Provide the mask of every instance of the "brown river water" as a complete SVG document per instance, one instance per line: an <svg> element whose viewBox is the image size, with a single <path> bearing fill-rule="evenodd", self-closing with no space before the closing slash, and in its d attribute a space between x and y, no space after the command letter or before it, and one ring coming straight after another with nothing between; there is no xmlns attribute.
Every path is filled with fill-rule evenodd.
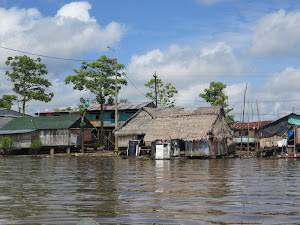
<svg viewBox="0 0 300 225"><path fill-rule="evenodd" d="M300 160L293 159L268 159L256 158L242 159L238 158L230 159L182 159L164 160L124 159L117 157L108 158L100 157L45 157L13 156L0 158L0 224L75 224L84 218L92 218L100 224L300 224Z"/></svg>

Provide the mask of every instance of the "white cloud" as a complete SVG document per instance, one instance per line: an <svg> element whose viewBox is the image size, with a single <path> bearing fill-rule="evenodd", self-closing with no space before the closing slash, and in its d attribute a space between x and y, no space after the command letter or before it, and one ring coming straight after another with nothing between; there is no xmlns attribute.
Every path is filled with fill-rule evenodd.
<svg viewBox="0 0 300 225"><path fill-rule="evenodd" d="M286 11L282 9L274 13L269 14L263 17L259 22L255 29L252 42L251 49L252 54L256 55L277 56L288 56L299 55L300 33L300 11L291 12L287 13Z"/></svg>
<svg viewBox="0 0 300 225"><path fill-rule="evenodd" d="M200 103L193 100L201 101L199 94L204 88L209 86L209 82L222 77L222 75L234 75L239 76L242 67L239 61L236 57L231 47L224 43L220 42L208 48L196 48L192 46L180 47L182 46L174 45L170 46L165 52L158 49L153 50L143 55L135 56L132 57L127 69L127 73L130 78L135 84L138 87L146 93L147 89L144 88L144 84L153 78L152 74L156 71L158 78L163 80L164 83L171 82L177 89L179 93L175 98L181 99L177 103L177 105L192 107L198 107ZM128 99L135 95L139 95L136 89L131 89L129 93L122 92Z"/></svg>
<svg viewBox="0 0 300 225"><path fill-rule="evenodd" d="M100 26L95 19L90 16L89 12L91 5L87 2L72 2L62 7L54 17L42 17L37 9L20 9L16 8L6 9L0 8L0 41L1 45L10 48L43 55L50 55L58 57L71 58L81 57L84 53L92 51L99 52L106 50L107 45L113 46L120 41L126 29L124 25L114 22L109 23L105 26ZM5 51L1 58L2 63L7 56L16 54L18 53Z"/></svg>
<svg viewBox="0 0 300 225"><path fill-rule="evenodd" d="M81 58L87 53L96 53L107 50L106 45L114 46L121 40L126 30L125 26L115 22L111 22L104 26L99 24L97 20L88 13L92 6L87 2L73 2L63 6L62 8L58 9L57 14L52 17L43 17L37 8L33 8L29 9L11 8L10 9L0 8L0 45L8 48L44 55L66 58ZM79 68L79 63L77 64L62 60L54 60L42 57L42 63L45 63L49 72L47 78L54 84L48 91L54 91L55 97L48 105L50 109L56 106L77 104L80 96L87 96L87 93L73 91L71 87L64 85L63 81L66 76L72 74L71 68ZM25 53L20 53L0 48L0 71L2 75L10 68L4 64L8 56L22 55ZM4 94L14 94L11 90L12 84L6 80L4 75L0 77L1 88L0 86L0 96ZM39 108L34 105L47 105L45 102L33 102L29 104L28 112L33 113ZM29 55L34 59L36 56Z"/></svg>
<svg viewBox="0 0 300 225"><path fill-rule="evenodd" d="M90 18L90 15L88 11L92 8L90 4L87 2L73 2L63 6L60 10L58 10L56 17L60 17L61 19L66 18L73 18L80 19L78 20L89 22L87 21L95 20Z"/></svg>
<svg viewBox="0 0 300 225"><path fill-rule="evenodd" d="M147 81L156 70L160 78L169 82L172 80L172 82L185 85L196 80L210 80L221 76L227 74L239 75L241 70L241 66L233 51L230 46L229 46L221 42L210 48L197 49L190 46L186 47L181 47L177 45L173 45L164 52L158 49L153 50L141 56L133 56L128 66L128 73L134 75L135 80L143 81Z"/></svg>
<svg viewBox="0 0 300 225"><path fill-rule="evenodd" d="M294 68L288 67L282 71L271 76L262 84L258 85L259 81L256 81L256 83L248 83L248 86L246 94L245 121L247 121L248 102L250 102L250 106L252 105L253 110L254 114L254 121L258 121L256 101L258 102L259 112L261 120L275 120L284 116L292 112L294 107L294 112L300 114L300 105L299 80L300 68ZM236 120L240 120L241 107L243 106L243 98L246 84L244 83L237 83L227 86L226 93L229 98L229 106L235 108L233 112ZM250 120L252 120L252 112L250 109Z"/></svg>

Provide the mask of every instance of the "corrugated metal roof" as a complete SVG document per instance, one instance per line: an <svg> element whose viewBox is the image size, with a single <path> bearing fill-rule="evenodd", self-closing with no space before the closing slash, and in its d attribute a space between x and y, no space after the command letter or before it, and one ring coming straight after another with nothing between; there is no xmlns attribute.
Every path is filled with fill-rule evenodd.
<svg viewBox="0 0 300 225"><path fill-rule="evenodd" d="M5 116L22 116L22 113L20 113L16 111L10 109L4 108L0 108L0 115ZM29 115L25 114L25 116L29 116L32 117Z"/></svg>
<svg viewBox="0 0 300 225"><path fill-rule="evenodd" d="M29 133L36 130L37 129L27 129L25 130L0 130L0 134L16 134Z"/></svg>
<svg viewBox="0 0 300 225"><path fill-rule="evenodd" d="M130 109L137 110L143 108L141 107L146 107L152 103L154 102L148 101L150 102L134 103L118 103L118 110L132 110ZM100 104L98 105L89 106L88 111L96 111L101 110L101 106ZM104 104L105 110L115 110L115 105L112 105Z"/></svg>
<svg viewBox="0 0 300 225"><path fill-rule="evenodd" d="M76 128L80 128L80 124L81 118L80 116L58 116L54 117L26 117L16 118L12 120L2 127L0 130L18 130L37 129L63 129ZM85 118L85 123L87 124L87 128L93 128L92 124Z"/></svg>
<svg viewBox="0 0 300 225"><path fill-rule="evenodd" d="M249 128L251 129L255 128L262 127L272 122L273 121L261 121L260 123L258 122L250 122L249 124ZM232 129L248 129L248 123L237 123L233 125L232 124Z"/></svg>

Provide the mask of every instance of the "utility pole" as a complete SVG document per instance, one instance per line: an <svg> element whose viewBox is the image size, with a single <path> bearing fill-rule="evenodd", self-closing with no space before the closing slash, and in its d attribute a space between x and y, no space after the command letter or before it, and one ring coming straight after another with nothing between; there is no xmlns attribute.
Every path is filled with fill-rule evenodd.
<svg viewBox="0 0 300 225"><path fill-rule="evenodd" d="M115 58L115 130L117 129L118 125L118 105L117 101L118 102L117 98L118 96L117 97L118 92L117 81L117 58ZM116 134L115 135L115 151L118 155L118 138Z"/></svg>
<svg viewBox="0 0 300 225"><path fill-rule="evenodd" d="M155 85L155 95L156 107L156 109L158 105L157 94L157 79L156 70L154 76L153 74Z"/></svg>
<svg viewBox="0 0 300 225"><path fill-rule="evenodd" d="M118 92L117 81L117 66L118 66L116 53L114 49L113 49L108 46L107 47L107 48L113 51L115 55L115 130L117 129L118 125L118 100L117 96ZM115 135L115 153L118 154L118 138L116 134Z"/></svg>

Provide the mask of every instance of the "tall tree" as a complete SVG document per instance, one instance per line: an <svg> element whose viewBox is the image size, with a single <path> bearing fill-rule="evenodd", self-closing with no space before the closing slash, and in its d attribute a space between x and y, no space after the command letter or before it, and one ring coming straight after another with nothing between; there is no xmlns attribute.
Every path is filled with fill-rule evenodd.
<svg viewBox="0 0 300 225"><path fill-rule="evenodd" d="M234 109L232 108L228 108L228 103L227 105L226 100L228 100L228 96L224 93L224 89L228 86L227 85L221 82L211 82L209 88L204 90L205 93L201 93L200 92L199 97L203 98L212 105L215 106L223 106L226 114L226 119L229 124L232 125L235 123L233 115L229 115L229 111L230 112Z"/></svg>
<svg viewBox="0 0 300 225"><path fill-rule="evenodd" d="M14 95L3 95L1 99L0 97L0 108L4 108L11 109L12 104L13 106L13 101L16 101L17 99L18 98Z"/></svg>
<svg viewBox="0 0 300 225"><path fill-rule="evenodd" d="M25 55L23 56L16 56L13 58L9 56L5 64L12 67L12 71L6 71L6 76L7 74L9 80L14 83L13 91L17 94L21 96L22 109L23 117L25 113L26 102L33 100L35 100L47 102L51 101L54 95L52 92L48 94L45 93L45 89L53 85L46 79L41 77L47 74L46 65L41 63L40 57L35 60Z"/></svg>
<svg viewBox="0 0 300 225"><path fill-rule="evenodd" d="M65 81L66 84L73 83L73 89L80 90L88 90L95 94L96 102L101 105L101 125L100 144L102 148L104 141L103 113L104 109L103 104L108 103L112 104L114 99L115 93L115 59L110 59L103 55L103 56L96 61L91 63L83 62L80 69L72 69L77 75L71 75L66 78ZM118 72L117 75L117 83L121 85L127 85L127 81L122 78L122 74ZM124 64L117 64L117 71L121 70L125 68ZM117 90L119 91L121 87L118 84Z"/></svg>
<svg viewBox="0 0 300 225"><path fill-rule="evenodd" d="M157 102L158 106L163 107L174 107L175 105L175 99L172 99L176 93L178 93L177 89L170 83L168 83L164 84L162 80L157 78L155 83L155 79L151 79L147 84L143 84L150 89L150 92L147 93L146 96L154 101L156 100L156 96L157 98ZM156 88L155 90L155 86L156 84Z"/></svg>

